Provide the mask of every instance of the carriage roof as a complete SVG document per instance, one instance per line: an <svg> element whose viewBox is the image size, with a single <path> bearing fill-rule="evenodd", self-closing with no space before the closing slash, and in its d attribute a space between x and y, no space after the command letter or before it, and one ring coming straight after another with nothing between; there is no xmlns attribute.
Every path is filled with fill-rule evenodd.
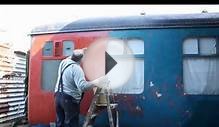
<svg viewBox="0 0 219 127"><path fill-rule="evenodd" d="M131 16L111 17L89 18L82 19L71 22L65 23L60 23L40 26L35 28L31 31L30 35L44 34L55 33L79 32L88 31L94 31L115 30L131 29L148 28L166 28L187 27L212 27L219 26L219 13L199 13L195 14L180 14L158 15L149 15Z"/></svg>

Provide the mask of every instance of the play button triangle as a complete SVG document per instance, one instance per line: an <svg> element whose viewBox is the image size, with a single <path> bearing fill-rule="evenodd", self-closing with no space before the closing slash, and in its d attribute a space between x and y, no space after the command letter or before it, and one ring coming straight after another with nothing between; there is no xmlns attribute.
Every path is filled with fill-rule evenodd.
<svg viewBox="0 0 219 127"><path fill-rule="evenodd" d="M105 74L107 74L117 63L106 51L105 54Z"/></svg>

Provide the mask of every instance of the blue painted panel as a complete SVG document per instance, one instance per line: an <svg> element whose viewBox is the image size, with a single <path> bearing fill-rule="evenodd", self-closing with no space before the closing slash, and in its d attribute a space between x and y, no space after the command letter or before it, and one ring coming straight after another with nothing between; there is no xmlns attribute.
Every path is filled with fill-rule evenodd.
<svg viewBox="0 0 219 127"><path fill-rule="evenodd" d="M182 75L182 43L185 39L189 37L202 36L219 36L219 28L181 28L179 29L156 29L134 30L114 31L110 32L110 37L117 38L141 38L145 41L144 48L144 63L145 87L143 93L138 95L120 95L115 98L119 101L120 126L125 127L144 127L148 126L159 127L194 127L219 126L219 121L216 119L219 118L219 96L197 96L185 95L183 90ZM106 111L96 118L96 126L104 127L108 125ZM157 96L162 95L159 97Z"/></svg>

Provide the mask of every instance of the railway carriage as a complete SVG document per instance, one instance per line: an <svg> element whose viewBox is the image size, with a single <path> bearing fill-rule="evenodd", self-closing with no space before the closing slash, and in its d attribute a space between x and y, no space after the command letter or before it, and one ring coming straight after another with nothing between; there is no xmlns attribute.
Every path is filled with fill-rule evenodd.
<svg viewBox="0 0 219 127"><path fill-rule="evenodd" d="M100 38L110 38L111 41L118 40L124 45L128 46L132 51L136 61L134 65L134 71L130 80L127 84L125 88L115 91L115 98L118 103L119 119L119 126L124 127L194 127L219 126L219 98L219 17L219 13L202 13L198 14L160 15L146 15L108 18L110 17L83 19L68 23L40 26L31 31L32 42L30 51L29 66L28 107L28 119L31 124L49 124L55 121L54 89L57 75L58 66L61 60L72 53L73 50L87 47ZM81 117L84 117L88 109L93 95L92 91L87 91L81 103ZM104 111L96 118L95 127L105 127L109 126L107 113ZM120 55L124 55L126 50L122 45L118 49Z"/></svg>

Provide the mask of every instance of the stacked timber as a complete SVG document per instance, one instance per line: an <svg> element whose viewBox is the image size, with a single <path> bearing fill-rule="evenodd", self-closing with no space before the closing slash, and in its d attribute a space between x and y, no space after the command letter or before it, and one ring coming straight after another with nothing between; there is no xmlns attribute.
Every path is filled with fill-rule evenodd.
<svg viewBox="0 0 219 127"><path fill-rule="evenodd" d="M25 112L26 92L26 86L24 82L25 77L26 63L26 55L24 52L18 51L13 51L13 50L9 44L0 44L0 123L2 123L10 121L14 121L23 117L25 117Z"/></svg>

